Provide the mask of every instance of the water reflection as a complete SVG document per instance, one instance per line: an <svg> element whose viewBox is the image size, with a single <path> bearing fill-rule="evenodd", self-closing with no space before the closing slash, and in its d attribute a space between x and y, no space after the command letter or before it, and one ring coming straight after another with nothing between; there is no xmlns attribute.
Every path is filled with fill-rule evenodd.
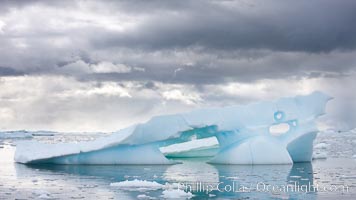
<svg viewBox="0 0 356 200"><path fill-rule="evenodd" d="M265 199L270 198L306 198L311 199L316 198L316 193L304 191L301 191L299 187L303 185L313 184L313 171L311 163L296 163L293 165L213 165L218 170L219 176L219 184L218 188L210 193L218 197L245 198L253 196L253 197Z"/></svg>
<svg viewBox="0 0 356 200"><path fill-rule="evenodd" d="M164 173L169 165L84 165L29 165L15 164L16 173L18 180L28 180L31 182L32 177L36 177L36 184L41 185L41 189L51 191L51 188L56 187L59 199L65 199L76 198L95 199L95 196L99 196L102 199L137 199L138 194L139 195L143 193L139 191L123 191L114 187L110 187L110 183L128 180L132 180L136 179L141 180L155 181L164 184L165 182L162 178ZM162 191L156 190L158 191L150 191L150 195L158 197L161 195ZM64 193L68 191L72 192L65 194L59 194L60 193Z"/></svg>
<svg viewBox="0 0 356 200"><path fill-rule="evenodd" d="M51 165L49 164L45 165L41 164L35 165L16 165L16 170L18 175L25 175L29 173L27 169L36 170L49 171L57 173L64 173L72 175L87 176L97 177L104 178L111 181L111 182L118 181L137 179L144 180L154 180L158 177L162 177L169 165Z"/></svg>
<svg viewBox="0 0 356 200"><path fill-rule="evenodd" d="M110 189L109 183L118 181L138 179L143 180L155 181L163 184L167 182L172 183L180 183L186 186L191 185L190 189L196 196L195 198L207 197L222 198L268 198L301 198L316 199L316 192L306 192L302 190L296 191L291 189L287 190L279 189L283 186L292 188L292 186L313 185L313 169L311 163L297 163L293 165L218 165L207 164L203 161L183 160L183 164L171 165L144 165L140 166L134 165L107 166L91 165L32 165L28 166L15 164L17 177L39 176L46 174L50 176L54 174L65 176L70 176L75 179L86 177L88 181L91 179L96 179L95 181ZM120 194L130 199L135 199L140 192L132 192L124 191ZM150 196L160 197L161 191L151 191ZM272 186L277 187L280 188L272 190ZM201 189L206 186L205 190ZM228 187L235 187L230 189Z"/></svg>
<svg viewBox="0 0 356 200"><path fill-rule="evenodd" d="M217 184L219 181L219 173L217 169L212 165L205 162L205 160L200 160L187 159L183 160L178 160L184 164L182 164L172 165L168 167L166 171L165 170L163 179L170 182L181 183L185 183L189 184L196 185L197 182L202 182L206 183Z"/></svg>

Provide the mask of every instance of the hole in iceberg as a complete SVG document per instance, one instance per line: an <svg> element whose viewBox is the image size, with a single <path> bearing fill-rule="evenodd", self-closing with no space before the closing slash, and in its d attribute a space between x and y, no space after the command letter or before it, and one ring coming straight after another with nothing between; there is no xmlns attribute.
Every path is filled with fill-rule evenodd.
<svg viewBox="0 0 356 200"><path fill-rule="evenodd" d="M280 111L278 111L274 113L274 117L275 121L282 121L283 120L285 116L284 112Z"/></svg>
<svg viewBox="0 0 356 200"><path fill-rule="evenodd" d="M297 120L294 120L291 122L292 126L297 127L298 123Z"/></svg>
<svg viewBox="0 0 356 200"><path fill-rule="evenodd" d="M278 124L270 126L269 131L271 135L276 136L282 135L286 133L290 130L290 127L288 123L281 123L279 124Z"/></svg>

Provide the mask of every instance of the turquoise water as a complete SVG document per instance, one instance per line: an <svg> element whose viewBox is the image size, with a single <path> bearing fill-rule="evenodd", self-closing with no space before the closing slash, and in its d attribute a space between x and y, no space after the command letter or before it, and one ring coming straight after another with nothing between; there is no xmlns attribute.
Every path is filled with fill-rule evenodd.
<svg viewBox="0 0 356 200"><path fill-rule="evenodd" d="M195 195L190 199L329 199L353 199L356 194L356 160L349 156L354 154L350 140L345 140L329 137L318 139L329 144L328 152L330 156L324 160L315 160L311 163L297 163L293 165L215 165L205 163L208 158L196 159L175 159L182 164L170 165L90 165L23 165L12 162L15 148L14 141L1 141L0 154L0 199L37 199L41 198L50 199L138 199L138 197L144 197L148 199L162 199L162 193L166 188L144 190L135 188L127 188L111 187L110 183L128 180L141 180L154 181L161 184L168 184L179 183L182 189ZM38 140L51 141L64 138L42 138ZM311 186L318 187L318 191ZM177 189L177 185L171 189ZM348 138L354 136L350 134Z"/></svg>

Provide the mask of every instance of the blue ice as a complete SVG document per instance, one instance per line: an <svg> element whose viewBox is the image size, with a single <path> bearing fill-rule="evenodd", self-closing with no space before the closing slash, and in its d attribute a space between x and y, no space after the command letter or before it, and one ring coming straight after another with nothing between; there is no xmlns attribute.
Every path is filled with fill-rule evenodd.
<svg viewBox="0 0 356 200"><path fill-rule="evenodd" d="M174 164L162 152L160 148L183 143L192 144L191 148L185 144L183 151L177 150L176 156L193 155L199 157L201 153L205 156L212 152L210 163L229 164L290 164L294 162L310 162L312 158L313 142L318 132L316 124L316 119L325 113L326 103L332 98L321 92L314 92L310 95L281 98L275 101L265 101L251 104L217 108L198 109L191 112L178 114L157 116L144 123L136 124L125 129L120 130L108 136L90 142L45 144L34 141L26 141L18 143L15 156L15 160L20 163L82 164ZM219 146L214 145L214 150L205 147L201 149L193 144L199 144L189 141L202 139L216 137Z"/></svg>

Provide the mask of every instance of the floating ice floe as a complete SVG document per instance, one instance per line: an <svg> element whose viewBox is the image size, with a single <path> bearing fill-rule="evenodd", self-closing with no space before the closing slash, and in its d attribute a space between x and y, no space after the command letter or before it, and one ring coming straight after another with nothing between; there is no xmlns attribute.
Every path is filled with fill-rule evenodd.
<svg viewBox="0 0 356 200"><path fill-rule="evenodd" d="M21 131L6 131L0 132L0 139L10 139L27 138L31 138L33 137L32 133L24 130L19 130Z"/></svg>
<svg viewBox="0 0 356 200"><path fill-rule="evenodd" d="M162 197L166 199L178 199L176 198L183 199L189 199L193 197L194 195L190 192L186 192L183 190L176 189L172 190L164 190L162 193Z"/></svg>
<svg viewBox="0 0 356 200"><path fill-rule="evenodd" d="M319 143L315 145L314 148L315 149L326 149L329 145L325 143Z"/></svg>
<svg viewBox="0 0 356 200"><path fill-rule="evenodd" d="M158 182L153 181L139 180L136 179L131 181L128 180L120 182L115 182L110 184L110 186L120 188L118 189L133 191L143 191L156 190L161 189L165 187L165 185L157 183Z"/></svg>
<svg viewBox="0 0 356 200"><path fill-rule="evenodd" d="M109 136L100 138L93 141L74 143L43 144L35 141L23 141L17 144L15 160L20 163L85 164L170 164L175 163L165 157L161 150L174 148L170 145L175 145L184 150L175 152L181 155L198 156L205 155L212 152L207 151L208 147L191 140L200 140L206 138L216 137L219 145L216 149L214 156L210 161L211 163L228 164L290 164L294 162L311 162L313 150L313 142L318 132L315 122L316 118L324 114L326 103L332 98L320 92L315 92L309 95L284 98L274 101L267 101L241 106L235 106L216 108L199 109L191 112L178 114L157 116L144 123L134 125L114 133ZM191 148L177 145L185 142L190 142ZM194 154L189 154L189 150L194 150Z"/></svg>
<svg viewBox="0 0 356 200"><path fill-rule="evenodd" d="M137 198L140 199L154 199L154 198L149 196L145 194L144 194L137 195Z"/></svg>
<svg viewBox="0 0 356 200"><path fill-rule="evenodd" d="M36 190L32 193L37 197L35 198L42 199L53 199L53 197L52 197L50 192L43 190Z"/></svg>
<svg viewBox="0 0 356 200"><path fill-rule="evenodd" d="M320 159L327 159L327 153L325 152L314 152L312 158L313 160Z"/></svg>
<svg viewBox="0 0 356 200"><path fill-rule="evenodd" d="M31 138L34 136L53 136L57 133L56 132L48 131L33 131L21 130L17 130L15 131L4 131L0 132L0 139L22 139Z"/></svg>

